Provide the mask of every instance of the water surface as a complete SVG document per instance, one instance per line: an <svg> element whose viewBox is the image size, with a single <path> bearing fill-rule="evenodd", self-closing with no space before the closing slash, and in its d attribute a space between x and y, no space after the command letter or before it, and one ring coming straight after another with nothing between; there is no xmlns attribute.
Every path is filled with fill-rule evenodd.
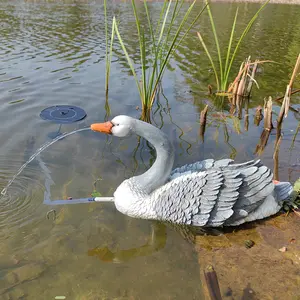
<svg viewBox="0 0 300 300"><path fill-rule="evenodd" d="M249 233L249 228L244 229L236 246L235 240L229 245L232 253L222 252L220 244L215 249L211 240L205 248L205 241L200 240L200 252L177 231L149 221L132 219L119 213L111 203L58 207L56 220L47 219L46 214L50 208L43 205L45 175L36 159L23 171L10 188L7 196L0 199L0 296L4 299L52 299L59 294L71 299L187 299L203 299L199 270L214 256L210 250L218 251L223 260L216 259L223 293L230 288L238 299L250 283L260 299L264 299L262 295L279 295L282 286L276 284L276 274L285 274L288 297L297 296L295 284L299 278L296 272L296 256L288 257L278 253L279 245L271 242L262 243L270 230L274 236L286 226L282 243L289 238L300 238L297 218L280 219L285 225L259 223L251 236L259 244L245 253L242 242ZM1 36L0 51L0 85L1 117L0 142L1 190L19 168L41 145L50 140L49 135L59 129L58 125L40 119L39 112L51 105L66 104L81 106L88 114L83 122L62 126L61 131L68 132L105 119L108 113L105 107L105 43L103 7L100 1L87 1L76 3L68 1L0 1ZM214 83L214 78L204 52L195 34L198 29L209 43L213 42L207 16L203 17L179 49L166 73L163 83L163 92L153 110L153 122L171 137L176 149L176 166L202 159L230 157L240 161L259 157L255 152L262 130L262 123L258 126L253 125L255 109L268 96L275 98L283 95L300 48L299 25L300 7L291 5L269 5L258 19L240 52L234 68L237 73L240 62L251 54L252 59L273 60L279 63L261 65L257 79L260 89L254 88L249 105L249 128L245 129L245 110L241 120L226 117L229 113L229 106L207 95L207 86ZM118 185L126 178L145 171L155 159L155 152L146 142L134 136L126 139L108 138L96 133L84 131L66 138L50 146L40 157L50 171L55 184L51 188L51 198L57 199L88 197L95 188L105 196L110 196ZM140 105L134 81L119 46L116 43L111 73L109 100L111 116L122 114L139 117L141 112L135 108ZM291 111L284 123L280 152L279 179L294 181L299 177L299 137L290 148L299 117ZM133 17L129 3L112 3L109 8L109 16L116 14L122 21L120 27L133 58L138 62L136 36ZM212 6L220 32L221 48L225 48L237 4L217 3ZM234 268L227 274L223 255L236 258L239 250L246 258L242 269L250 272L243 274L247 280L237 281ZM238 27L239 34L259 4L240 4ZM263 287L259 282L263 274L249 275L255 273L251 261L262 253L271 254L258 261L256 268L269 266L269 279ZM207 103L211 107L204 142L199 135L199 113ZM266 165L273 169L274 132L260 157ZM161 3L150 3L150 14L158 15ZM274 261L295 261L289 272L284 262L278 267ZM295 109L299 108L299 95L294 95L291 102ZM152 229L159 235L155 241L151 239ZM278 114L279 106L274 102L274 112ZM299 255L299 246L295 245L295 255ZM298 78L294 87L299 88ZM235 130L238 123L241 130ZM143 18L142 9L138 7Z"/></svg>

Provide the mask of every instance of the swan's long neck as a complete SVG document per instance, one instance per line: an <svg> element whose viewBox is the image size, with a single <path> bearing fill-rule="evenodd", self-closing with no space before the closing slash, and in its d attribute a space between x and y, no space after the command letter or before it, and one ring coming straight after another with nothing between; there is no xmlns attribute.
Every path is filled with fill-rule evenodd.
<svg viewBox="0 0 300 300"><path fill-rule="evenodd" d="M169 140L166 134L159 129L145 122L139 120L135 120L135 126L133 129L136 134L144 138L150 142L154 147L156 151L156 158L155 162L150 169L143 174L138 176L134 177L135 182L139 184L140 188L146 193L148 194L165 183L170 175L173 166L174 160L174 149L172 144Z"/></svg>

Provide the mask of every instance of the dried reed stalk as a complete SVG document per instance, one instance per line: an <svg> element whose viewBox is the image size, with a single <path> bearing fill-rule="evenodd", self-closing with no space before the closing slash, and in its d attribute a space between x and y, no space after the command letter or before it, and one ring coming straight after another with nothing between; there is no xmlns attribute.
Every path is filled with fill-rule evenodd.
<svg viewBox="0 0 300 300"><path fill-rule="evenodd" d="M237 94L238 95L243 97L245 95L245 91L248 75L250 65L251 61L250 60L250 56L249 56L246 61L244 65L243 71L240 82L238 87Z"/></svg>
<svg viewBox="0 0 300 300"><path fill-rule="evenodd" d="M244 62L242 62L239 72L233 83L230 86L228 90L228 93L231 93L232 91L232 105L234 105L235 106L238 100L237 98L239 86L241 76L242 76L244 69Z"/></svg>
<svg viewBox="0 0 300 300"><path fill-rule="evenodd" d="M261 60L255 60L255 62L251 62L250 57L250 55L241 65L238 74L235 79L229 86L227 93L232 94L233 96L238 94L239 95L245 97L249 97L251 93L253 82L257 83L256 82L254 78L256 73L258 64L260 64L268 62L273 62L269 60L259 61ZM250 69L252 70L250 76Z"/></svg>
<svg viewBox="0 0 300 300"><path fill-rule="evenodd" d="M293 72L289 83L287 86L285 94L277 121L279 125L280 124L281 125L284 116L285 118L287 117L290 105L290 99L292 92L292 86L299 70L300 66L300 55L299 53Z"/></svg>
<svg viewBox="0 0 300 300"><path fill-rule="evenodd" d="M266 101L265 99L264 110L264 129L260 137L260 141L258 145L256 147L255 153L261 155L263 152L267 144L270 134L271 131L273 127L272 122L272 99L270 96L269 99Z"/></svg>
<svg viewBox="0 0 300 300"><path fill-rule="evenodd" d="M249 81L249 83L247 89L247 96L249 97L251 93L252 88L255 76L258 64L258 60L255 60L255 62L252 69L251 77Z"/></svg>
<svg viewBox="0 0 300 300"><path fill-rule="evenodd" d="M272 99L270 96L269 99L266 101L265 99L264 108L264 129L271 131L273 127L272 120Z"/></svg>
<svg viewBox="0 0 300 300"><path fill-rule="evenodd" d="M206 105L204 109L201 111L200 116L200 129L199 134L203 143L204 140L204 136L206 124L207 119L208 105Z"/></svg>
<svg viewBox="0 0 300 300"><path fill-rule="evenodd" d="M277 98L273 101L279 102L281 105L282 103L281 99L282 100L283 100L285 96L284 96ZM292 90L291 95L298 93L299 91L300 93L300 89L297 89L293 91ZM293 111L298 111L295 109L291 106L288 108Z"/></svg>
<svg viewBox="0 0 300 300"><path fill-rule="evenodd" d="M242 63L239 70L238 74L235 79L230 85L227 92L229 93L236 94L238 88L239 82L244 71L245 65L245 64L243 61Z"/></svg>

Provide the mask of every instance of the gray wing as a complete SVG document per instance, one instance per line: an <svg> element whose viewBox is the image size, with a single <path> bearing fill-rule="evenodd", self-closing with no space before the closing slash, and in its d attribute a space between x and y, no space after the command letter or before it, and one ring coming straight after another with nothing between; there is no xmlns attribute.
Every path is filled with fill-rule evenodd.
<svg viewBox="0 0 300 300"><path fill-rule="evenodd" d="M154 209L160 219L176 223L180 223L197 226L203 226L216 227L224 225L230 225L238 220L240 224L250 213L258 208L274 189L274 185L272 181L272 172L266 167L261 165L259 161L250 161L243 164L230 164L230 160L223 160L216 162L212 162L213 165L205 171L192 171L171 180L167 184L153 192L152 197L154 197Z"/></svg>
<svg viewBox="0 0 300 300"><path fill-rule="evenodd" d="M214 159L206 159L206 160L195 162L197 163L187 164L182 166L174 169L171 173L169 178L169 182L170 181L180 176L190 174L197 172L204 171L215 166L219 167L222 166L228 166L234 160L230 159L224 159L215 161Z"/></svg>

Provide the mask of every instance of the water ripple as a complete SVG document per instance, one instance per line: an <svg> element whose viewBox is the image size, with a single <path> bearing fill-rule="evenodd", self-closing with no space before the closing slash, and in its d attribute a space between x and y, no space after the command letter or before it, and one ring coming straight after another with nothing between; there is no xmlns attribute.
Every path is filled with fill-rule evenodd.
<svg viewBox="0 0 300 300"><path fill-rule="evenodd" d="M26 222L30 220L32 221L38 217L36 213L38 209L43 203L42 198L44 187L43 183L41 180L41 172L37 165L29 165L24 172L11 186L9 192L5 195L1 195L0 200L0 229L7 226L11 227L21 226ZM0 174L0 185L2 189L7 183L9 178L13 177L13 171L23 162L18 158L8 157L0 157L0 163L1 167Z"/></svg>

